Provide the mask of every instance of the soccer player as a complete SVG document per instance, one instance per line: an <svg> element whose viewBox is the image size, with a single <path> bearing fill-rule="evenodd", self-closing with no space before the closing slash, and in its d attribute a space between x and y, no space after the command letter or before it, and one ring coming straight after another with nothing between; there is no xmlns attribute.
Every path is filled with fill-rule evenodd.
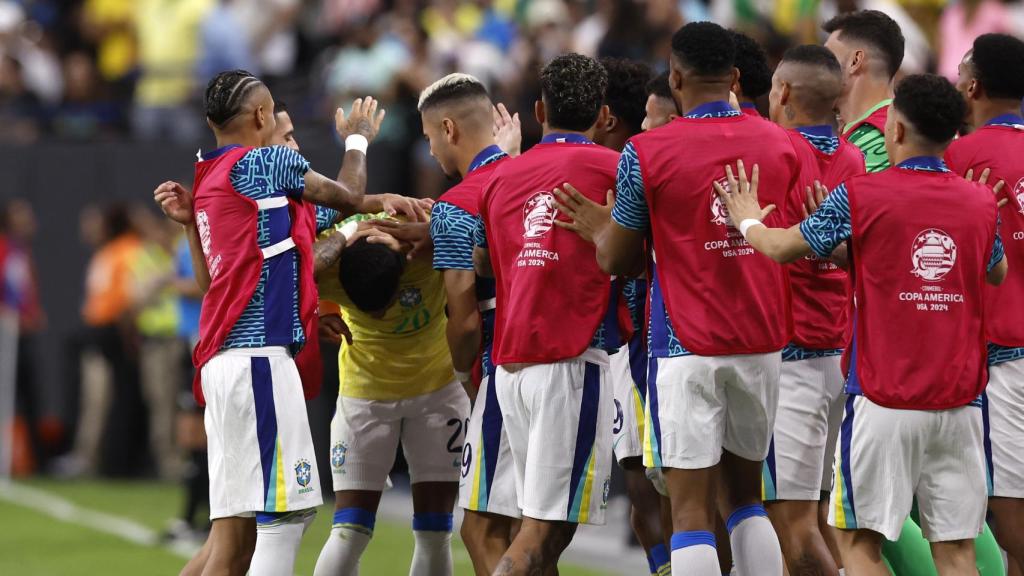
<svg viewBox="0 0 1024 576"><path fill-rule="evenodd" d="M485 186L480 206L481 220L474 259L478 272L496 277L496 310L493 361L496 366L495 387L514 463L517 499L523 516L521 528L493 574L535 574L554 568L580 523L603 524L610 478L613 410L606 342L618 343L628 324L628 312L610 307L610 278L596 266L593 245L554 225L558 216L551 190L568 179L580 182L580 189L592 199L604 198L614 185L616 153L591 142L596 129L607 124L603 104L608 75L598 61L576 54L565 54L554 59L540 72L541 98L535 105L535 115L543 130L542 141L527 152L498 166Z"/></svg>
<svg viewBox="0 0 1024 576"><path fill-rule="evenodd" d="M735 66L739 72L739 77L734 83L731 89L736 96L741 112L760 118L755 101L769 92L772 87L772 73L767 61L767 56L763 48L752 38L740 32L730 30L736 47Z"/></svg>
<svg viewBox="0 0 1024 576"><path fill-rule="evenodd" d="M847 332L849 295L847 274L829 259L810 256L790 265L789 269L795 335L783 351L778 408L771 451L765 463L764 494L768 511L778 535L790 573L837 574L836 566L819 527L819 501L821 492L831 489L833 449L842 413L844 381L839 363ZM865 172L862 152L852 145L839 139L834 129L834 104L842 89L842 71L834 55L822 46L806 45L787 50L773 76L769 100L771 120L787 129L800 165L800 176L783 212L783 225L798 224L805 215L805 195L820 183L828 191L849 178Z"/></svg>
<svg viewBox="0 0 1024 576"><path fill-rule="evenodd" d="M884 127L893 92L892 82L902 63L904 52L904 38L898 24L883 12L871 10L839 14L823 25L823 29L829 36L824 46L834 53L843 70L844 81L842 93L837 103L844 138L859 148L865 155L866 170L871 173L883 170L891 166L884 140Z"/></svg>
<svg viewBox="0 0 1024 576"><path fill-rule="evenodd" d="M644 316L647 291L646 278L621 278L613 281L614 296L623 298L630 312L634 336L610 357L610 372L615 408L613 452L624 473L627 494L631 503L630 524L647 557L651 574L670 574L670 559L660 524L661 497L646 475L642 460L643 416L647 386L646 377L647 350L644 335ZM645 64L623 59L604 58L600 60L608 75L608 87L604 98L609 112L606 124L597 128L594 138L595 143L620 152L629 138L641 132L645 117L646 87L651 78L650 69Z"/></svg>
<svg viewBox="0 0 1024 576"><path fill-rule="evenodd" d="M646 86L647 96L645 107L645 115L642 125L642 130L648 130L662 126L677 118L680 114L670 89L668 80L669 74L665 72L651 79Z"/></svg>
<svg viewBox="0 0 1024 576"><path fill-rule="evenodd" d="M1002 286L985 291L986 326L988 341L989 384L986 393L987 432L990 445L988 468L990 476L990 510L994 513L997 539L1018 569L1024 570L1024 449L1024 436L1020 424L1024 419L1024 399L1021 395L1021 383L1024 379L1024 227L1024 158L1021 153L1024 142L1024 121L1019 108L1024 94L1024 42L1010 35L988 34L978 37L960 65L957 88L967 101L967 124L972 134L954 141L946 151L946 162L955 173L965 174L971 169L975 174L991 169L990 181L1004 181L1009 206L1001 209L1001 227L1010 272Z"/></svg>
<svg viewBox="0 0 1024 576"><path fill-rule="evenodd" d="M459 491L459 504L465 512L460 533L479 576L491 574L510 545L514 526L520 515L516 499L514 469L493 382L494 367L490 357L493 338L495 291L493 279L478 277L473 268L473 237L478 223L480 194L493 171L509 156L497 145L492 129L492 104L483 83L471 75L450 74L428 86L421 94L419 104L424 133L430 145L431 154L449 177L462 177L461 182L444 193L431 211L430 234L434 246L433 267L441 272L447 297L448 324L446 334L456 376L475 399L466 434ZM473 376L474 366L479 360L483 377L477 386Z"/></svg>
<svg viewBox="0 0 1024 576"><path fill-rule="evenodd" d="M383 116L373 99L358 100L347 118L340 110L335 121L350 147L337 182L314 172L300 155L284 147L267 146L276 130L273 97L260 80L245 71L229 71L212 78L205 95L207 121L220 146L196 164L195 201L183 188L169 183L157 189L154 197L167 215L185 226L199 285L206 291L201 316L200 339L193 357L199 373L195 388L197 400L206 404L205 420L209 447L212 528L207 573L244 574L247 517L257 516L257 538L250 574L285 574L291 572L303 530L322 501L303 397L318 387L316 332L316 290L313 281L312 242L316 227L314 212L306 208L306 202L353 210L362 201L365 187L365 146L376 134Z"/></svg>
<svg viewBox="0 0 1024 576"><path fill-rule="evenodd" d="M998 286L1008 270L997 228L997 209L993 190L950 173L941 158L964 118L965 102L945 79L930 74L906 77L897 88L885 127L886 148L896 167L881 173L856 176L839 185L807 220L788 228L767 227L760 220L774 208L759 206L757 166L749 183L741 163L736 180L730 167L728 189L716 183L716 188L750 245L779 262L791 262L812 254L826 259L839 244L849 239L854 282L853 340L846 353L848 397L839 441L829 523L840 529L838 539L845 569L855 575L890 574L881 557L881 540L897 538L916 496L925 537L929 540L938 575L976 573L973 539L983 531L987 499L980 395L986 384L983 302L985 282Z"/></svg>
<svg viewBox="0 0 1024 576"><path fill-rule="evenodd" d="M662 469L671 501L674 530L671 555L673 574L719 574L714 533L718 484L722 478L721 507L729 529L733 556L739 573L782 574L782 559L778 540L761 502L761 464L768 452L775 412L782 349L789 339L786 281L782 268L754 254L737 233L711 185L724 177L722 159L757 158L773 163L771 191L782 205L795 182L797 162L785 132L772 124L742 114L729 104L730 88L737 78L734 41L728 31L712 23L689 23L673 35L670 80L673 96L685 116L666 126L637 135L626 145L619 163L617 193L610 220L595 224L594 240L601 269L622 275L642 264L642 247L647 231L652 233L654 254L650 303L650 351L644 465ZM754 304L740 301L741 286L760 295ZM746 312L741 319L733 316L737 308ZM678 150L691 151L683 158Z"/></svg>
<svg viewBox="0 0 1024 576"><path fill-rule="evenodd" d="M411 260L391 246L356 239L364 232L345 231L349 243L334 273L321 275L319 282L322 298L340 304L342 316L351 333L351 342L343 342L339 355L340 385L336 411L331 427L331 462L336 503L331 533L321 551L314 575L339 575L357 574L359 561L372 536L376 513L400 442L408 462L412 485L415 547L410 574L416 576L452 574L450 543L466 421L470 411L469 401L460 383L455 379L446 339L445 294L442 276L431 268L428 251ZM371 220L388 217L385 213L352 216L340 229L352 228L358 222L365 229Z"/></svg>

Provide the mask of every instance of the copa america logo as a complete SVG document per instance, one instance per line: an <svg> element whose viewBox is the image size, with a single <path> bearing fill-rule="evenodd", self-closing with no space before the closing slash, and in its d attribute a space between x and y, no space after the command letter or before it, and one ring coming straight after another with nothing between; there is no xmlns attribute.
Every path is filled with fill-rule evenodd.
<svg viewBox="0 0 1024 576"><path fill-rule="evenodd" d="M557 215L557 210L554 205L554 197L549 192L538 192L524 204L524 237L529 239L542 238L551 230Z"/></svg>
<svg viewBox="0 0 1024 576"><path fill-rule="evenodd" d="M937 281L943 278L954 266L957 256L957 248L953 239L943 231L938 229L926 229L917 235L912 245L912 274L926 281Z"/></svg>
<svg viewBox="0 0 1024 576"><path fill-rule="evenodd" d="M1012 193L1018 205L1020 214L1024 214L1024 177L1015 184Z"/></svg>
<svg viewBox="0 0 1024 576"><path fill-rule="evenodd" d="M715 189L712 185L711 196L711 223L726 226L732 226L728 211ZM727 178L723 177L716 182L729 193L729 184Z"/></svg>

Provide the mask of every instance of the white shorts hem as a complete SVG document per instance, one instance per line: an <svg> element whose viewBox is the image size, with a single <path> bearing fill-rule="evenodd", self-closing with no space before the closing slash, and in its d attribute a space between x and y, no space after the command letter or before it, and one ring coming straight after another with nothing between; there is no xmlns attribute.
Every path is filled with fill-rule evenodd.
<svg viewBox="0 0 1024 576"><path fill-rule="evenodd" d="M507 517L513 519L521 519L522 515L518 509L514 509L501 507L489 507L485 510L481 510L472 508L459 502L458 506L467 512L471 512L483 514L492 514Z"/></svg>
<svg viewBox="0 0 1024 576"><path fill-rule="evenodd" d="M660 468L672 468L686 470L696 470L713 467L720 463L722 455L720 454L716 457L709 457L686 459L675 457L663 458L661 464Z"/></svg>

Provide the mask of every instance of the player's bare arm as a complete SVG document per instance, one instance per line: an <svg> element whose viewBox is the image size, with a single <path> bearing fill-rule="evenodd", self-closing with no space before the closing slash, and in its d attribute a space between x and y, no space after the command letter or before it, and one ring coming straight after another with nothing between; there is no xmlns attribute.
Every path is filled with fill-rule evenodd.
<svg viewBox="0 0 1024 576"><path fill-rule="evenodd" d="M193 210L192 194L179 183L171 181L167 181L158 186L154 192L154 199L167 217L183 226L188 240L195 278L201 291L205 293L209 288L211 281L198 229L195 222Z"/></svg>
<svg viewBox="0 0 1024 576"><path fill-rule="evenodd" d="M570 218L570 221L555 219L555 225L575 232L587 242L594 243L597 249L597 259L601 269L610 274L638 276L643 272L643 234L620 226L610 217L614 204L614 191L607 190L606 204L601 205L583 195L569 183L565 183L562 189L555 188L556 204L557 209Z"/></svg>
<svg viewBox="0 0 1024 576"><path fill-rule="evenodd" d="M479 246L474 247L473 259L474 269L477 275L486 278L494 278L494 274L490 257L489 250Z"/></svg>
<svg viewBox="0 0 1024 576"><path fill-rule="evenodd" d="M470 373L479 354L482 334L480 314L476 294L476 276L474 271L449 269L442 272L447 295L448 322L446 332L454 370L458 373ZM476 390L476 383L465 387L472 400Z"/></svg>
<svg viewBox="0 0 1024 576"><path fill-rule="evenodd" d="M759 166L755 164L748 180L743 161L738 160L735 173L731 165L725 166L728 185L728 190L715 181L714 188L726 207L732 221L741 231L750 245L763 254L780 263L789 263L812 253L812 249L800 233L799 224L786 228L769 228L761 223L765 217L775 210L776 205L760 206L757 196L757 190L759 175Z"/></svg>
<svg viewBox="0 0 1024 576"><path fill-rule="evenodd" d="M433 245L429 230L429 225L428 221L406 222L394 220L374 220L366 223L386 235L396 240L401 244L401 251L406 253L408 259L425 258L433 258ZM382 237L367 239L371 243L381 243L386 242Z"/></svg>
<svg viewBox="0 0 1024 576"><path fill-rule="evenodd" d="M367 175L365 146L375 138L378 133L385 114L384 109L378 110L378 102L370 97L355 100L348 116L341 107L336 111L335 124L337 132L347 144L342 166L335 181L317 172L311 170L306 174L304 197L311 202L337 209L346 214L358 213L365 196ZM349 137L361 137L353 139L365 141L349 144Z"/></svg>
<svg viewBox="0 0 1024 576"><path fill-rule="evenodd" d="M326 237L318 240L313 244L314 260L314 275L318 280L321 273L331 268L337 263L346 244L346 235L339 231L335 231Z"/></svg>
<svg viewBox="0 0 1024 576"><path fill-rule="evenodd" d="M401 215L409 222L426 222L429 218L430 210L434 203L432 199L425 199L413 198L389 193L387 194L377 194L365 196L359 208L358 213L370 214L384 212L393 217Z"/></svg>

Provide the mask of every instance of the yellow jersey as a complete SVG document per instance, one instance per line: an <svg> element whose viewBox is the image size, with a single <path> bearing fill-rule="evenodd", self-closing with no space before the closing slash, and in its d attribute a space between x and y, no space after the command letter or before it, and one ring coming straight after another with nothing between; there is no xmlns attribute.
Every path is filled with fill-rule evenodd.
<svg viewBox="0 0 1024 576"><path fill-rule="evenodd" d="M446 295L441 273L433 269L431 261L418 259L408 262L399 282L398 297L381 318L375 317L354 307L338 280L336 267L322 273L318 283L321 299L339 304L342 317L352 333L352 345L343 341L339 354L339 392L342 396L371 400L395 401L436 391L455 380L446 334ZM355 216L345 221L384 218L385 214Z"/></svg>

